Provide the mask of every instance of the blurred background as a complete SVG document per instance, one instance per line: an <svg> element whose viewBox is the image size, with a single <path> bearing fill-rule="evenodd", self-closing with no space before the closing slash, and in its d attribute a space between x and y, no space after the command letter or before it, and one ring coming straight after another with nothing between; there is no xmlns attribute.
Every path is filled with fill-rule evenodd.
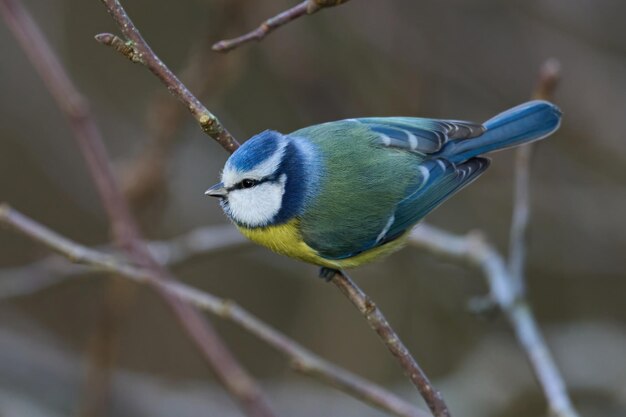
<svg viewBox="0 0 626 417"><path fill-rule="evenodd" d="M420 116L481 121L530 97L542 62L551 57L560 60L563 75L554 99L564 112L562 129L535 148L531 171L532 205L527 270L529 298L578 408L584 416L626 416L626 220L626 139L623 126L626 109L626 2L615 0L547 0L525 1L463 0L357 0L294 22L257 43L246 45L226 55L209 51L213 42L242 34L296 2L283 0L244 1L240 0L126 0L124 6L151 46L241 141L266 128L287 132L323 121L362 116ZM241 416L239 408L215 382L211 372L161 300L148 288L123 283L121 315L114 320L116 350L110 407L89 411L86 377L90 353L98 343L97 328L103 320L111 279L91 274L73 278L20 296L0 293L0 416L112 415L117 416ZM216 181L227 154L205 135L149 72L93 41L95 33L118 30L99 1L72 0L24 1L90 104L126 191L148 238L166 240L198 227L227 222L216 202L205 198L202 192ZM383 262L355 270L352 275L379 305L458 416L545 416L545 401L506 321L500 316L483 319L467 311L468 300L487 293L483 275L473 267L409 247ZM317 268L275 255L260 247L246 245L191 258L173 269L183 282L236 302L322 356L415 400L414 394L389 354L351 305L334 288L317 279ZM109 243L108 222L66 121L4 23L0 28L0 199L82 244L99 245ZM280 416L373 416L384 415L290 370L286 359L230 323L213 320L239 359L259 378ZM480 228L503 253L507 252L512 204L514 152L497 153L487 174L429 216L428 222L459 234ZM48 251L7 231L0 231L0 287L5 290L15 268L45 257Z"/></svg>

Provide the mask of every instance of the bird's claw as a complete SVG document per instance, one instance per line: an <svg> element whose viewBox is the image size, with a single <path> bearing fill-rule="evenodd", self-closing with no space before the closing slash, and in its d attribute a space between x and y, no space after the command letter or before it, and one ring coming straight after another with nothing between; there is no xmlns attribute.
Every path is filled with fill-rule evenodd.
<svg viewBox="0 0 626 417"><path fill-rule="evenodd" d="M321 267L319 271L319 277L323 279L327 282L330 282L333 278L339 271L338 271L334 269L325 267Z"/></svg>

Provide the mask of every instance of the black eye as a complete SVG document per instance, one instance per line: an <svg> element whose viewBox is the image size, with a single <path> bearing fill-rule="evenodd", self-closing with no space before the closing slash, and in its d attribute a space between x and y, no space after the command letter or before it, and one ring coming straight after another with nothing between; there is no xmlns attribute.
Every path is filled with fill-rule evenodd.
<svg viewBox="0 0 626 417"><path fill-rule="evenodd" d="M252 179L244 179L240 182L241 188L250 188L256 185L257 183L257 181Z"/></svg>

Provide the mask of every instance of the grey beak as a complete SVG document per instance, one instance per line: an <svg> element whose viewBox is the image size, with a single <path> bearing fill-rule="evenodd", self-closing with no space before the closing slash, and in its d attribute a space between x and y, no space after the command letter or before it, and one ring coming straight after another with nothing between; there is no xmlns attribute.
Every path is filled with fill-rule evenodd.
<svg viewBox="0 0 626 417"><path fill-rule="evenodd" d="M228 192L223 183L219 183L211 187L207 190L205 191L205 195L211 196L214 197L223 198L227 196Z"/></svg>

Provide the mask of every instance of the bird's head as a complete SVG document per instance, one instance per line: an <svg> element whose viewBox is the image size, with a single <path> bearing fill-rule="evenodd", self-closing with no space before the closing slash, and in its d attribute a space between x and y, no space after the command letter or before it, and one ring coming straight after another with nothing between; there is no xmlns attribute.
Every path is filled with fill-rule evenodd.
<svg viewBox="0 0 626 417"><path fill-rule="evenodd" d="M253 137L242 145L227 161L221 174L221 182L208 189L205 194L211 196L220 198L222 207L226 214L238 225L251 228L268 226L283 223L300 214L317 181L319 174L319 166L313 145L301 138L295 138L268 130Z"/></svg>

